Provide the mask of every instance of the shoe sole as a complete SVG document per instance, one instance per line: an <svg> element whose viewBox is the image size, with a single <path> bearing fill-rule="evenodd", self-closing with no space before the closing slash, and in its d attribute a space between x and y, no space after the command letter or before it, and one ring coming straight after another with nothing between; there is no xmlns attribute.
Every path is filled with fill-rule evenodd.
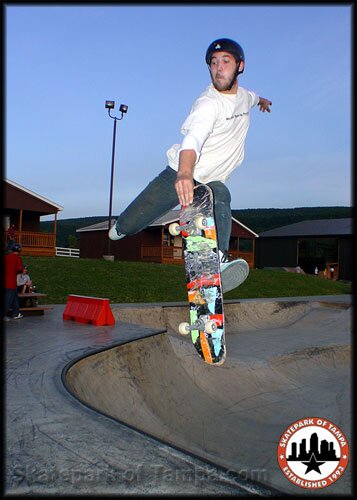
<svg viewBox="0 0 357 500"><path fill-rule="evenodd" d="M115 223L109 231L108 234L109 239L113 240L111 241L116 241L121 239L126 235L120 234L119 236L116 230Z"/></svg>
<svg viewBox="0 0 357 500"><path fill-rule="evenodd" d="M245 281L249 274L249 266L247 262L243 259L236 259L221 272L222 290L224 294L231 290L241 285Z"/></svg>

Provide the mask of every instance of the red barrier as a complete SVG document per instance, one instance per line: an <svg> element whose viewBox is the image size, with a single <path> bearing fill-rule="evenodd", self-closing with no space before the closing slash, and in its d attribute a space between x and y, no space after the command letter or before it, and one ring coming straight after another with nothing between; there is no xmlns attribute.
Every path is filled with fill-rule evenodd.
<svg viewBox="0 0 357 500"><path fill-rule="evenodd" d="M74 320L81 323L90 323L96 326L113 325L116 323L110 307L109 299L105 298L99 298L74 295L69 295L67 299L67 304L63 313L63 320Z"/></svg>

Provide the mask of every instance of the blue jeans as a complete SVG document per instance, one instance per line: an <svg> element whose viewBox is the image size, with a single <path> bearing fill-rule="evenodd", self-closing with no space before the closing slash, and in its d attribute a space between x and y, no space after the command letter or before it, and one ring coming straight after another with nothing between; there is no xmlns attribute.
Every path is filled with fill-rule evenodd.
<svg viewBox="0 0 357 500"><path fill-rule="evenodd" d="M134 235L147 227L158 218L177 206L179 202L175 187L177 172L168 166L154 179L149 184L125 210L116 221L116 225L118 232L127 235ZM226 186L220 181L214 181L207 184L212 188L214 199L214 209L219 249L223 252L228 251L231 228L231 209L230 205L231 199L230 193Z"/></svg>
<svg viewBox="0 0 357 500"><path fill-rule="evenodd" d="M19 314L19 304L18 293L17 288L15 289L4 289L3 306L3 316L6 316L9 310L12 309L12 316L15 316Z"/></svg>

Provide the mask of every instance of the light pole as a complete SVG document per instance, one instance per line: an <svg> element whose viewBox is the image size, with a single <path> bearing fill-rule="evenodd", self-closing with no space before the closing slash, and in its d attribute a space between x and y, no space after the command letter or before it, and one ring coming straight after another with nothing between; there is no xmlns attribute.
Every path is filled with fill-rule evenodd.
<svg viewBox="0 0 357 500"><path fill-rule="evenodd" d="M114 173L115 147L116 139L116 124L117 120L122 120L125 113L127 113L128 107L127 105L121 104L119 110L121 113L121 117L116 117L111 115L110 111L115 108L115 101L111 101L107 100L105 103L105 108L108 109L108 116L114 120L112 152L111 169L110 190L109 205L108 228L108 232L111 228L112 208L113 189ZM111 247L111 241L108 237L108 257L110 257Z"/></svg>

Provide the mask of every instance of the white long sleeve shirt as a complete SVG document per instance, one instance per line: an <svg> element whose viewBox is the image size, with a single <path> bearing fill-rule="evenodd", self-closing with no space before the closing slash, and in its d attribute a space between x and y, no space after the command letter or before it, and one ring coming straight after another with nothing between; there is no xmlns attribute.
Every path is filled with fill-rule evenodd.
<svg viewBox="0 0 357 500"><path fill-rule="evenodd" d="M182 144L174 144L167 152L168 163L170 167L177 171L179 166L179 154L181 150L193 149L196 153L196 161L193 175L195 180L202 183L207 183L211 181L219 181L226 182L233 170L241 164L244 158L244 145L250 122L250 109L259 103L259 96L252 92L238 86L237 94L225 94L218 92L211 83L194 103L189 114L181 127L181 132L184 136Z"/></svg>

